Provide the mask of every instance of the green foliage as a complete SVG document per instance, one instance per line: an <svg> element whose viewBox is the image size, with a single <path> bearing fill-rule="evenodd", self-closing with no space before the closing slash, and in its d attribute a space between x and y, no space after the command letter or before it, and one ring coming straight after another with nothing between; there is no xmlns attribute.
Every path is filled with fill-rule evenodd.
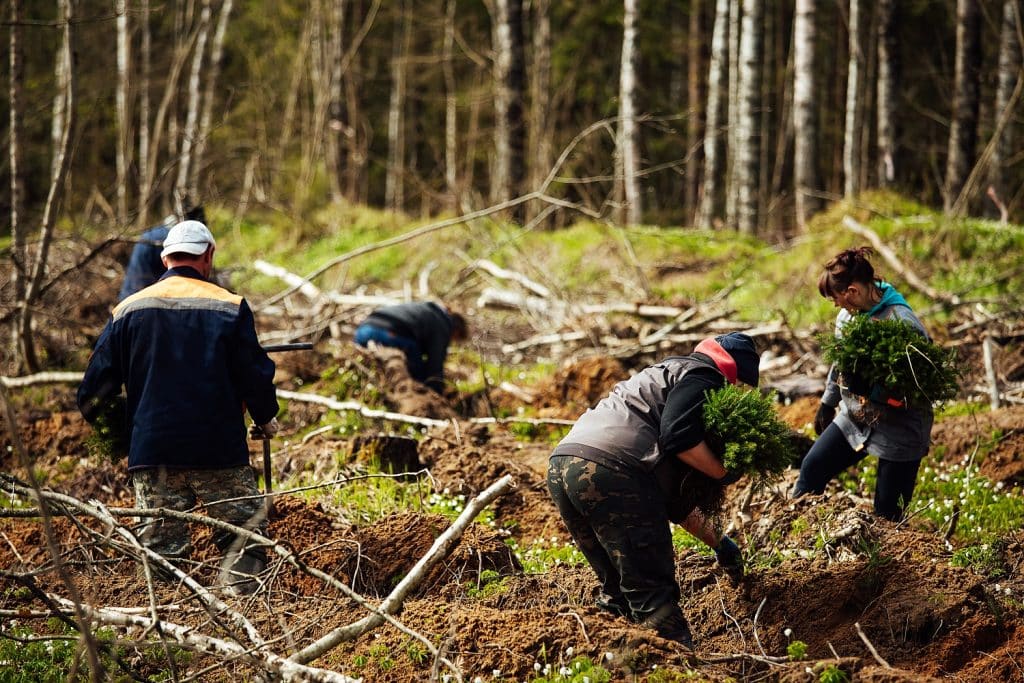
<svg viewBox="0 0 1024 683"><path fill-rule="evenodd" d="M535 662L534 670L542 675L529 679L531 683L606 683L611 680L611 674L601 666L596 664L588 657L580 655L573 658L567 663L556 666ZM572 647L566 651L571 653Z"/></svg>
<svg viewBox="0 0 1024 683"><path fill-rule="evenodd" d="M479 575L477 581L470 581L466 583L467 593L468 597L480 599L491 597L505 592L508 587L508 583L509 577L503 576L498 572L494 570L483 570Z"/></svg>
<svg viewBox="0 0 1024 683"><path fill-rule="evenodd" d="M847 673L834 664L829 664L819 673L819 683L847 683L850 679Z"/></svg>
<svg viewBox="0 0 1024 683"><path fill-rule="evenodd" d="M953 554L950 560L951 566L965 567L969 568L976 573L987 578L999 578L1007 573L1000 553L994 544L982 543L984 544L971 545L957 549Z"/></svg>
<svg viewBox="0 0 1024 683"><path fill-rule="evenodd" d="M725 468L732 472L750 475L758 484L763 484L786 470L795 456L790 438L790 428L780 420L770 397L762 396L757 390L744 390L730 383L721 388L708 393L704 408L704 420L709 444L716 453L721 455Z"/></svg>
<svg viewBox="0 0 1024 683"><path fill-rule="evenodd" d="M930 454L922 463L910 508L914 525L931 531L948 529L955 517L957 521L953 541L963 544L992 543L998 538L1019 529L1024 522L1024 497L1016 488L1008 488L1001 482L993 482L980 474L979 465L975 463L952 465L940 462ZM864 497L873 497L877 471L877 458L867 458L854 470L839 476L844 489Z"/></svg>
<svg viewBox="0 0 1024 683"><path fill-rule="evenodd" d="M843 328L841 336L822 335L821 342L824 359L838 368L847 377L856 376L868 386L879 386L911 405L924 405L953 399L958 391L958 377L955 352L946 350L919 335L913 327L897 319L875 320L866 315L855 315Z"/></svg>
<svg viewBox="0 0 1024 683"><path fill-rule="evenodd" d="M85 440L86 449L91 456L102 458L116 464L128 455L129 443L126 398L122 395L118 395L101 407L92 425L92 431Z"/></svg>
<svg viewBox="0 0 1024 683"><path fill-rule="evenodd" d="M805 642L798 640L794 640L787 645L787 655L790 660L795 661L799 661L805 659L807 654L807 645Z"/></svg>
<svg viewBox="0 0 1024 683"><path fill-rule="evenodd" d="M556 536L550 539L540 538L535 540L526 548L521 547L514 538L508 538L505 542L512 550L523 569L524 573L531 574L541 574L550 571L553 567L562 566L576 567L586 565L586 561L583 555L572 541L562 543Z"/></svg>

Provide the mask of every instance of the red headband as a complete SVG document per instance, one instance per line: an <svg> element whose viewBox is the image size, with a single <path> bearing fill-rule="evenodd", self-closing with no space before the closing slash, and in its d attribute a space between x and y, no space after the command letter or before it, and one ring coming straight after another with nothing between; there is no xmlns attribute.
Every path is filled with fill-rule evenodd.
<svg viewBox="0 0 1024 683"><path fill-rule="evenodd" d="M708 355L718 368L726 377L731 384L737 384L737 366L735 361L731 355L713 338L708 338L699 343L694 351Z"/></svg>

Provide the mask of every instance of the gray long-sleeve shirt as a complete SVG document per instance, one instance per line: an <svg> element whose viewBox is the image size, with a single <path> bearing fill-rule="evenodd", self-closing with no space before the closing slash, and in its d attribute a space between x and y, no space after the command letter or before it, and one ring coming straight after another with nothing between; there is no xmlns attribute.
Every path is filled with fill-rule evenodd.
<svg viewBox="0 0 1024 683"><path fill-rule="evenodd" d="M835 424L841 429L849 445L856 450L867 449L869 453L883 459L893 461L912 461L922 459L928 452L933 421L932 406L921 406L898 408L866 399L851 392L839 383L839 371L834 365L829 371L822 403L838 408ZM871 315L877 319L898 319L913 327L927 340L928 335L923 325L910 308L902 303L881 308ZM835 333L840 336L843 327L853 316L844 309L837 315Z"/></svg>

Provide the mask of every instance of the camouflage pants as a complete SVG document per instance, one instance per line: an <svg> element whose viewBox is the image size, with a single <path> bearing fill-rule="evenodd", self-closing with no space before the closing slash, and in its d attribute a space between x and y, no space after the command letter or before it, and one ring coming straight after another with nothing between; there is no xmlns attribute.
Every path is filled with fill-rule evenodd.
<svg viewBox="0 0 1024 683"><path fill-rule="evenodd" d="M210 517L265 535L267 524L265 503L258 489L252 467L246 466L208 470L183 470L164 468L150 468L133 471L132 476L137 506L144 508L162 507L180 511L189 511L201 500ZM141 539L147 547L171 560L188 559L191 552L191 540L187 521L166 517L162 518L142 518ZM231 548L238 536L227 531L214 529L213 540L222 554L229 550L242 551L243 547ZM266 559L265 551L260 547L244 552Z"/></svg>
<svg viewBox="0 0 1024 683"><path fill-rule="evenodd" d="M679 607L680 589L675 578L674 555L664 497L652 476L617 471L578 457L559 455L550 458L547 480L549 492L572 537L597 575L604 594L598 601L601 606L641 622L655 613L676 612L683 618Z"/></svg>

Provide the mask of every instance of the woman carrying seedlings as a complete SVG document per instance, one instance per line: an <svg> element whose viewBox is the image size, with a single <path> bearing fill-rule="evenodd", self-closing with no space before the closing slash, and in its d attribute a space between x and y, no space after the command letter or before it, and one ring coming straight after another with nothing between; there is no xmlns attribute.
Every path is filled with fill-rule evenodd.
<svg viewBox="0 0 1024 683"><path fill-rule="evenodd" d="M921 401L908 405L902 397L911 387L885 387L867 382L857 373L841 373L835 362L826 377L826 387L814 421L814 429L819 436L801 463L800 474L793 493L795 498L808 493L821 494L832 479L870 454L879 457L874 502L875 514L894 521L901 520L913 492L920 463L928 451L933 415L930 401ZM878 279L867 257L873 253L869 246L844 250L827 263L818 283L819 293L841 309L836 318L835 336L842 339L844 328L859 315L875 320L900 320L927 341L927 332L902 295L890 284Z"/></svg>
<svg viewBox="0 0 1024 683"><path fill-rule="evenodd" d="M741 475L728 472L706 442L702 414L707 392L738 381L755 387L758 382L759 356L750 337L736 332L702 341L691 355L668 358L617 384L596 406L586 411L550 456L547 478L549 492L571 535L599 579L602 591L597 606L653 629L662 636L692 648L691 631L679 605L680 591L676 578L669 520L679 523L714 550L719 564L741 572L741 555L735 542L708 526L699 511L708 499L722 500L725 486L735 482Z"/></svg>

